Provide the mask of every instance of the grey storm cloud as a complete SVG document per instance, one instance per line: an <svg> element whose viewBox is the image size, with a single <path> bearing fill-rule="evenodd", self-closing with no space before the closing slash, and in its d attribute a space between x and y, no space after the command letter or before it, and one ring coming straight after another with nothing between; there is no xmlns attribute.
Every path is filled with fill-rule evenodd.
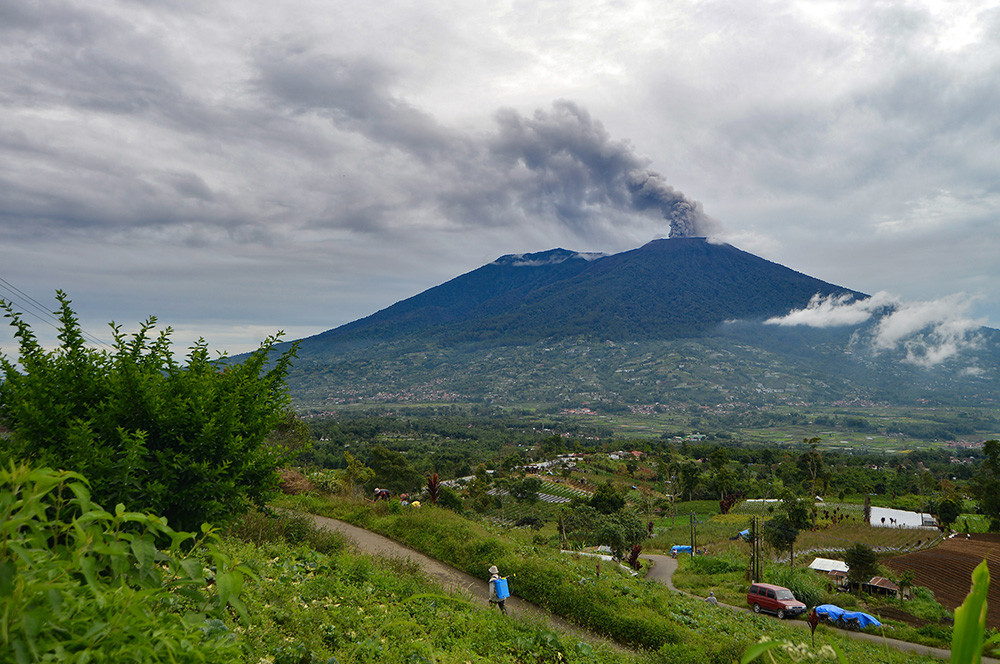
<svg viewBox="0 0 1000 664"><path fill-rule="evenodd" d="M601 124L579 105L562 99L527 116L505 108L494 114L495 131L466 134L445 126L391 91L396 78L389 68L370 58L359 60L312 54L299 49L271 47L259 54L257 87L268 100L294 114L314 113L328 120L340 131L360 134L382 149L390 148L412 159L422 176L403 175L387 187L392 190L382 205L316 222L321 226L345 223L356 230L380 230L385 219L416 209L426 216L440 216L456 227L499 226L522 223L556 223L583 237L614 234L614 229L634 225L655 228L657 219L666 221L671 236L708 236L718 227L703 211L700 204L671 187L627 141L613 139Z"/></svg>
<svg viewBox="0 0 1000 664"><path fill-rule="evenodd" d="M550 224L583 239L604 242L630 229L636 237L709 235L715 227L698 204L671 187L627 141L616 140L580 105L564 100L526 117L508 108L495 113L493 130L477 132L452 129L393 91L399 76L391 66L372 57L341 57L308 48L270 43L256 48L240 105L219 106L185 89L192 63L162 43L140 48L140 38L124 21L67 7L64 27L47 25L25 10L5 30L31 45L21 67L0 75L9 105L22 109L50 109L84 118L120 117L122 131L105 139L93 126L67 143L52 143L43 136L48 122L29 112L28 132L0 137L33 155L18 173L0 171L0 188L6 195L0 214L40 232L66 225L71 230L139 233L189 243L277 240L300 229L372 233L421 228L515 228ZM217 229L193 232L193 223ZM141 139L126 143L130 130Z"/></svg>
<svg viewBox="0 0 1000 664"><path fill-rule="evenodd" d="M317 112L341 130L359 133L378 144L391 146L417 159L423 168L437 168L438 179L412 192L406 203L424 202L459 225L502 224L508 219L530 217L536 221L554 220L582 234L602 224L601 216L614 212L619 220L633 214L647 219L653 210L668 222L671 236L711 235L718 225L703 212L700 204L671 187L627 141L616 140L582 107L568 100L555 101L550 110L538 110L528 117L508 108L495 113L496 132L466 135L450 129L390 92L396 76L386 67L371 59L354 60L272 47L258 58L259 87L269 98L296 113Z"/></svg>
<svg viewBox="0 0 1000 664"><path fill-rule="evenodd" d="M315 327L347 321L503 254L567 246L576 250L621 251L663 236L709 235L820 278L869 292L887 289L921 301L960 291L984 296L977 305L996 309L1000 116L1000 0L889 0L883 3L722 3L582 4L568 11L544 3L462 7L439 2L385 3L132 0L0 2L0 259L7 270L42 285L39 297L95 271L91 293L125 292L140 279L118 280L119 263L145 273L162 263L170 274L147 281L179 311L207 293L198 275L253 293L274 287L285 310L278 316L259 306L255 320L323 318ZM321 291L329 304L348 302L338 321L314 312L314 293ZM146 315L149 287L131 294L141 313ZM724 231L693 198L727 223Z"/></svg>
<svg viewBox="0 0 1000 664"><path fill-rule="evenodd" d="M359 133L375 142L394 145L420 158L447 158L447 150L455 148L454 137L430 116L390 93L389 89L395 77L390 69L369 58L345 58L303 52L297 49L268 48L258 55L259 86L264 94L281 103L294 112L314 111L327 115L340 129Z"/></svg>

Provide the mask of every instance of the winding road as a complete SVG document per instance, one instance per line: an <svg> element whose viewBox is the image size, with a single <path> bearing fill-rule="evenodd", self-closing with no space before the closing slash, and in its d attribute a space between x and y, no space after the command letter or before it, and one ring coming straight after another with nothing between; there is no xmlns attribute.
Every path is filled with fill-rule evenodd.
<svg viewBox="0 0 1000 664"><path fill-rule="evenodd" d="M343 534L354 543L360 552L373 555L405 559L415 564L425 573L438 582L446 589L480 600L486 605L489 596L488 583L440 562L389 538L335 519L311 515L318 527ZM512 596L507 600L505 605L511 614L533 619L552 628L591 640L603 642L620 649L620 644L575 625L525 600ZM946 660L950 659L950 651L921 645L870 634L849 631L843 633L854 639L867 641L882 647L886 644L895 649ZM645 578L663 584L676 593L691 595L673 586L672 577L678 566L677 560L665 555L648 554L641 556L653 563ZM808 629L808 624L802 620L788 620L786 625ZM740 607L719 603L719 607L740 611L749 611L748 607ZM1000 660L982 657L983 664L1000 664Z"/></svg>

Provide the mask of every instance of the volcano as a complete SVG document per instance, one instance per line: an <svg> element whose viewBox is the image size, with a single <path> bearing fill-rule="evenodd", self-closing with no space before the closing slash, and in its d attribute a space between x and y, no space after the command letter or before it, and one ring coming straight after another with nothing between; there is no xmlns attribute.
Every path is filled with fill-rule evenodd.
<svg viewBox="0 0 1000 664"><path fill-rule="evenodd" d="M905 364L897 353L873 349L862 341L877 323L821 328L768 326L764 321L806 307L814 296L864 300L866 294L820 280L728 245L697 238L669 238L618 254L587 254L561 249L505 256L359 320L299 341L299 358L287 380L294 400L300 407L357 401L535 403L665 404L674 402L775 404L859 399L892 402L993 403L1000 395L994 379L1000 361L1000 332L983 328L978 350L930 370Z"/></svg>
<svg viewBox="0 0 1000 664"><path fill-rule="evenodd" d="M726 321L761 321L806 306L813 296L848 295L861 299L867 295L816 279L725 244L715 244L703 238L673 238L653 241L639 248L614 255L584 254L558 249L537 253L506 256L367 317L301 341L300 356L315 358L385 342L404 341L411 345L432 341L437 345L468 342L520 344L582 336L615 341L670 340L703 336Z"/></svg>

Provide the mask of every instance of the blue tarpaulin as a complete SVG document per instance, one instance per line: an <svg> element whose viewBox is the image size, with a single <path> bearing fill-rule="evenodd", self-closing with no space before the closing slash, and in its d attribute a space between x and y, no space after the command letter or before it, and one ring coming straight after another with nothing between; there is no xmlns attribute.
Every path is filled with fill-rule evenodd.
<svg viewBox="0 0 1000 664"><path fill-rule="evenodd" d="M856 623L858 628L862 629L871 626L881 626L881 622L873 616L864 612L856 611L847 611L835 605L829 604L825 604L816 607L815 609L818 614L831 622L846 623L844 624Z"/></svg>
<svg viewBox="0 0 1000 664"><path fill-rule="evenodd" d="M693 548L689 545L673 545L671 549L671 554L674 555L678 553L690 553Z"/></svg>

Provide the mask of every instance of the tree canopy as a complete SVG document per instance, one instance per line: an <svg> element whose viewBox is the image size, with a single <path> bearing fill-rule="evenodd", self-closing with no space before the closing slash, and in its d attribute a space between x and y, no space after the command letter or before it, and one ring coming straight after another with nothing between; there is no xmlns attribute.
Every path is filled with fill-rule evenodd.
<svg viewBox="0 0 1000 664"><path fill-rule="evenodd" d="M844 552L844 560L849 567L848 578L852 583L860 584L867 582L878 573L878 557L872 548L862 543L855 543Z"/></svg>
<svg viewBox="0 0 1000 664"><path fill-rule="evenodd" d="M763 523L763 537L765 541L770 546L776 551L783 551L788 550L790 553L790 561L793 560L793 547L799 533L799 528L792 522L785 513L780 513Z"/></svg>
<svg viewBox="0 0 1000 664"><path fill-rule="evenodd" d="M978 472L972 479L970 486L973 494L977 499L980 510L989 518L989 532L1000 532L1000 493L997 489L1000 484L1000 440L989 440L984 443L983 451L985 458Z"/></svg>
<svg viewBox="0 0 1000 664"><path fill-rule="evenodd" d="M50 351L43 348L27 322L8 302L0 301L19 341L19 359L0 358L0 423L11 431L10 444L0 455L81 473L88 478L95 501L108 505L125 504L129 510L149 510L167 518L174 529L195 530L204 522L222 523L254 504L263 505L277 488L277 469L289 453L281 443L268 444L268 438L278 425L287 422L288 397L283 380L297 349L294 343L282 354L273 351L282 333L267 338L239 364L222 356L212 359L203 338L191 347L183 364L172 354L169 327L154 335L155 317L148 318L134 334L127 335L112 322L114 341L110 351L89 348L69 298L59 290L59 347Z"/></svg>
<svg viewBox="0 0 1000 664"><path fill-rule="evenodd" d="M647 533L641 519L632 510L623 507L613 512L603 513L589 504L579 504L565 512L562 518L563 531L568 539L582 545L593 544L609 546L616 557L621 558L625 551L642 542L645 538Z"/></svg>
<svg viewBox="0 0 1000 664"><path fill-rule="evenodd" d="M610 514L618 511L625 507L626 502L624 496L609 482L604 482L597 486L588 503L589 505L602 514Z"/></svg>

